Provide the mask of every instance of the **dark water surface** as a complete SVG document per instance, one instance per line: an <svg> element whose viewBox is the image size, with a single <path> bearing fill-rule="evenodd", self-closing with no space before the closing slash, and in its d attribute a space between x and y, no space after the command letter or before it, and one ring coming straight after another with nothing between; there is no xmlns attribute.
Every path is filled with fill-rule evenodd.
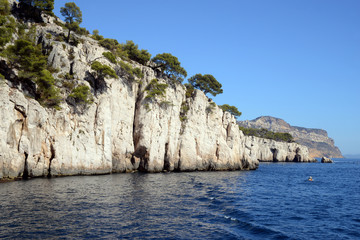
<svg viewBox="0 0 360 240"><path fill-rule="evenodd" d="M81 239L85 238L156 239L339 239L360 239L360 160L338 160L333 164L309 163L262 163L258 170L246 172L203 172L147 174L135 173L98 176L37 179L0 184L0 239L7 239ZM314 182L305 181L309 176L313 176Z"/></svg>

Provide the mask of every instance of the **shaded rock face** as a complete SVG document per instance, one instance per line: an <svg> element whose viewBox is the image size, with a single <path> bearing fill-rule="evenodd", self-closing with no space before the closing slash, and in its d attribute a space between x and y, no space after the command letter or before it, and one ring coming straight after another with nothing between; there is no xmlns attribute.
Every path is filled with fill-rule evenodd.
<svg viewBox="0 0 360 240"><path fill-rule="evenodd" d="M95 60L114 68L120 77L105 80L107 90L94 94L94 103L81 111L64 100L59 111L41 106L36 100L26 97L28 93L10 79L0 80L0 179L10 178L102 174L108 174L114 172L129 172L139 170L144 172L214 170L250 170L258 168L259 160L266 161L272 159L280 160L301 161L308 158L307 152L293 145L287 145L244 136L238 128L235 118L230 114L213 105L203 92L196 90L190 98L186 98L184 86L177 84L170 84L166 91L165 99L147 99L145 89L151 80L157 77L156 73L150 68L131 62L134 67L139 67L145 76L138 82L132 81L121 74L121 69L102 56L103 52L108 51L91 38L76 36L82 39L76 47L63 42L54 41L45 36L50 33L54 36L61 34L63 30L53 23L53 19L49 18L46 25L37 27L37 40L48 53L48 65L60 71L54 74L55 78L71 73L76 83L90 86L89 75L91 62ZM180 118L183 103L188 106L185 120ZM164 84L165 79L158 78Z"/></svg>
<svg viewBox="0 0 360 240"><path fill-rule="evenodd" d="M293 126L292 126L283 120L278 118L268 116L264 116L252 120L240 121L237 123L241 126L251 128L264 128L271 131L276 132L285 132L289 133L293 136L295 141L302 145L308 147L309 151L310 157L321 157L323 156L335 158L343 158L339 148L334 145L334 140L328 137L327 131L320 129L315 129Z"/></svg>

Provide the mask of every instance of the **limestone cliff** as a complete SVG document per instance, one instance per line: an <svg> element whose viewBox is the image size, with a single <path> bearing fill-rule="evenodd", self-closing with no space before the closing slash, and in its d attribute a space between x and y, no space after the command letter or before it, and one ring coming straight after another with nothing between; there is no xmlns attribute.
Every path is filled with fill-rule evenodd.
<svg viewBox="0 0 360 240"><path fill-rule="evenodd" d="M102 54L107 50L100 46L97 41L87 37L74 35L80 41L76 47L53 39L64 31L61 27L55 24L53 18L44 16L45 23L37 26L37 40L48 52L48 64L54 69L60 69L53 75L61 80L61 76L71 73L76 84L80 83L90 86L89 81L90 63L96 60L115 69L118 77L105 79L106 91L94 94L94 102L86 108L80 109L63 99L60 110L42 107L30 94L25 83L17 80L17 70L10 68L5 58L0 59L1 72L6 78L0 82L0 178L34 177L91 174L108 174L114 172L129 172L138 170L146 172L211 170L249 170L258 168L258 161L312 161L306 148L297 144L287 144L251 137L244 136L237 126L236 120L231 114L224 112L209 100L201 91L195 90L191 97L187 97L185 88L180 84L170 83L163 100L146 98L145 88L155 77L161 82L168 82L167 78L150 68L131 61L132 66L139 67L144 75L141 81L133 81L123 74L121 67L108 61ZM183 112L183 105L187 106L188 111ZM65 99L65 89L61 90ZM179 118L185 114L187 118Z"/></svg>
<svg viewBox="0 0 360 240"><path fill-rule="evenodd" d="M266 116L263 116L250 121L248 120L238 122L240 126L254 128L264 128L271 131L276 132L285 132L289 133L293 136L295 141L309 148L310 156L313 157L323 157L323 156L331 158L341 158L343 157L338 147L334 146L334 140L328 137L327 131L320 129L316 129L292 126L283 120L278 118Z"/></svg>

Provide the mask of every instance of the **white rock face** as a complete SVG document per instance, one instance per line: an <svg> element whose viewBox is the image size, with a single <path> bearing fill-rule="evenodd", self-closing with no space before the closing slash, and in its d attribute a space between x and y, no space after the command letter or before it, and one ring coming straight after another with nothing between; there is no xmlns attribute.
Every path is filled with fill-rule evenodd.
<svg viewBox="0 0 360 240"><path fill-rule="evenodd" d="M59 111L42 107L36 100L26 97L23 92L17 89L7 80L0 83L0 179L24 177L34 177L91 174L107 174L113 172L128 172L138 170L147 172L213 170L246 170L257 169L259 161L309 161L307 148L293 143L289 144L251 137L246 137L239 129L233 116L224 112L214 104L200 91L196 90L191 98L186 98L184 87L176 84L167 87L165 99L147 99L145 88L156 76L153 69L131 63L145 73L141 83L122 78L106 79L107 91L96 94L94 103L81 113L64 101ZM75 48L63 42L51 41L45 37L49 32L53 35L60 34L63 30L52 23L52 19L48 19L48 24L38 29L39 40L41 38L44 46L51 46L48 61L51 67L60 69L56 76L72 72L76 82L89 85L85 80L90 69L91 62L95 60L114 67L101 53L107 51L91 39L87 38ZM185 119L179 120L184 103L189 107ZM164 79L158 78L160 82L165 83Z"/></svg>
<svg viewBox="0 0 360 240"><path fill-rule="evenodd" d="M245 136L245 144L250 154L251 158L256 159L260 161L267 162L315 162L316 160L309 157L309 152L307 147L294 143L277 142L277 141L266 139L250 136Z"/></svg>

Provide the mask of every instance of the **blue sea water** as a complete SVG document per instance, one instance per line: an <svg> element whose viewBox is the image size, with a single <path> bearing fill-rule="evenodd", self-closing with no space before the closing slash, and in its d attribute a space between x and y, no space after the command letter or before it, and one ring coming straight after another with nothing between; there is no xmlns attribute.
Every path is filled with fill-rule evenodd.
<svg viewBox="0 0 360 240"><path fill-rule="evenodd" d="M82 239L86 238L131 239L360 239L360 160L338 159L332 164L310 163L261 163L259 169L255 171L173 173L145 174L140 173L41 179L3 183L0 184L0 239ZM314 182L306 181L309 176L313 176Z"/></svg>

